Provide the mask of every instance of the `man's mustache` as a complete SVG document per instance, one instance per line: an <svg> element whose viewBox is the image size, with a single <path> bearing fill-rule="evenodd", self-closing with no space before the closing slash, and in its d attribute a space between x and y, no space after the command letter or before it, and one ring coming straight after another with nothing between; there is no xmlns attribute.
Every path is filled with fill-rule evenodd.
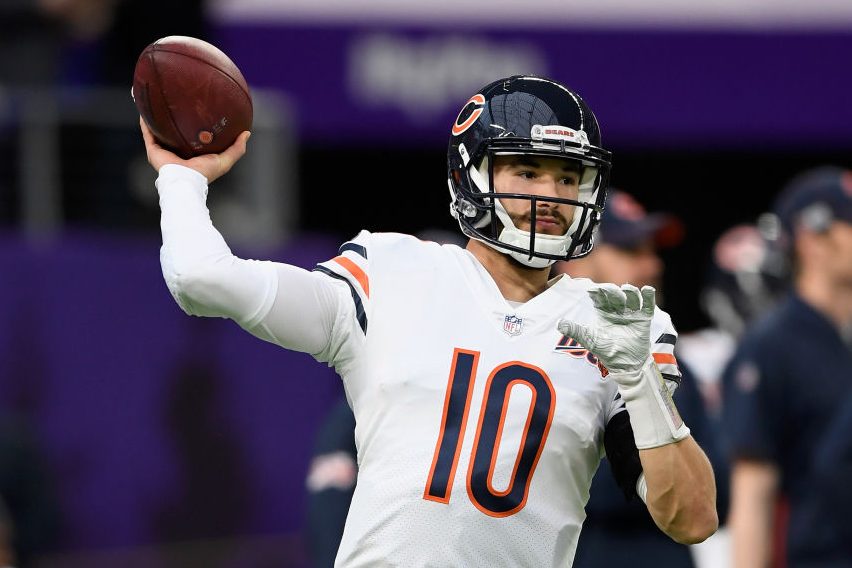
<svg viewBox="0 0 852 568"><path fill-rule="evenodd" d="M543 218L547 218L555 220L558 223L565 229L567 229L569 225L568 221L562 213L556 209L544 208L536 208L536 219L539 220ZM523 221L530 225L532 224L532 214L528 212L522 215L518 215L516 219L514 219L516 226L518 221Z"/></svg>

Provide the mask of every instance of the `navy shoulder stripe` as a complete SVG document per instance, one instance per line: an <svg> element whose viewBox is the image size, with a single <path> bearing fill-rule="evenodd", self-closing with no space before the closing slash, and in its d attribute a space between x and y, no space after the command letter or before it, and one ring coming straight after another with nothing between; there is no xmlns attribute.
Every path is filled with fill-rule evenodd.
<svg viewBox="0 0 852 568"><path fill-rule="evenodd" d="M677 337L673 334L664 333L657 339L656 343L664 343L674 345L676 344Z"/></svg>
<svg viewBox="0 0 852 568"><path fill-rule="evenodd" d="M338 280L345 282L350 289L351 294L356 310L356 319L365 335L367 331L367 317L360 297L351 283L344 277L322 266L318 266L313 269Z"/></svg>
<svg viewBox="0 0 852 568"><path fill-rule="evenodd" d="M339 254L343 254L343 252L348 250L352 251L359 255L365 259L367 259L367 252L365 247L361 245L357 244L353 242L345 242L339 249Z"/></svg>
<svg viewBox="0 0 852 568"><path fill-rule="evenodd" d="M677 375L665 373L661 373L662 377L679 385L681 382L681 377Z"/></svg>

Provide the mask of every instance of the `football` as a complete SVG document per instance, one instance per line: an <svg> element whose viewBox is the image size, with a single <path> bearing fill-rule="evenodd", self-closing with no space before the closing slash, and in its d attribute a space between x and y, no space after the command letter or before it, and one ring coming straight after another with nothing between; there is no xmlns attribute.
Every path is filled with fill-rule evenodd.
<svg viewBox="0 0 852 568"><path fill-rule="evenodd" d="M240 70L226 54L211 44L196 38L183 36L169 36L153 42L144 49L137 60L131 93L139 112L159 143L185 159L202 154L219 153L228 148L243 131L251 129L253 114L252 101L248 86Z"/></svg>

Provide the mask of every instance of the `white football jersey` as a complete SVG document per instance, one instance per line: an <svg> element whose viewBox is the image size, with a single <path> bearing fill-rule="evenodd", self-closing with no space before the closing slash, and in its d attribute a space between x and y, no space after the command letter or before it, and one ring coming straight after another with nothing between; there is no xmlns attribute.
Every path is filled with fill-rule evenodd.
<svg viewBox="0 0 852 568"><path fill-rule="evenodd" d="M604 428L611 417L624 409L615 384L591 354L556 330L557 321L564 316L593 326L596 314L586 291L595 284L587 279L560 278L534 299L515 308L503 298L492 278L471 253L456 246L425 242L406 235L363 232L341 247L340 255L315 269L348 284L338 288L346 297L335 320L328 348L316 357L333 365L342 377L355 417L359 468L357 484L335 566L350 568L366 566L436 567L571 566L593 475L602 456ZM676 335L668 315L657 309L652 325L652 350L663 374L679 375L672 352Z"/></svg>

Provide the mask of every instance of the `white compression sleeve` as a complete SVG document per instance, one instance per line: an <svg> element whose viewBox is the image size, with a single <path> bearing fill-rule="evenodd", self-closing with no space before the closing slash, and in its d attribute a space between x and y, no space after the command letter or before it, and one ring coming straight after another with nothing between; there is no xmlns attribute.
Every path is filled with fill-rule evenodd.
<svg viewBox="0 0 852 568"><path fill-rule="evenodd" d="M167 286L181 308L190 315L228 317L257 336L291 349L313 353L322 352L328 346L340 295L339 287L329 279L293 266L266 261L245 260L234 256L221 235L213 225L206 205L207 181L201 174L180 165L167 165L162 167L156 184L160 195L162 237L161 266ZM266 320L274 305L276 313L286 313L285 325L274 326Z"/></svg>
<svg viewBox="0 0 852 568"><path fill-rule="evenodd" d="M176 165L166 165L161 168L156 184L160 195L162 246L160 255L163 274L168 287L177 302L185 312L191 315L229 317L248 327L269 308L276 292L276 281L272 268L257 262L242 261L234 256L221 235L213 226L206 206L207 186L206 179L194 170ZM243 271L244 281L228 276Z"/></svg>

